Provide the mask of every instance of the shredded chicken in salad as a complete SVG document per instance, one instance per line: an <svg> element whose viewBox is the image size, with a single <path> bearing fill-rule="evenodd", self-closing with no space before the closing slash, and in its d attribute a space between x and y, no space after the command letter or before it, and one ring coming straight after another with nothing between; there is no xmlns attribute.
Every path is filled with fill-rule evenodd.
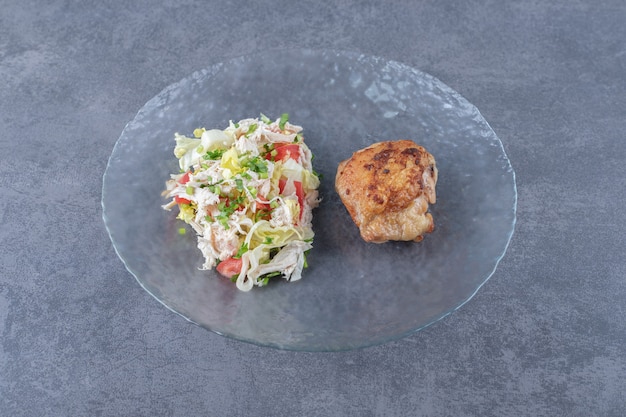
<svg viewBox="0 0 626 417"><path fill-rule="evenodd" d="M288 113L273 121L262 114L259 118L248 118L235 123L231 121L225 130L196 128L192 138L176 133L174 154L179 160L180 172L171 176L162 195L172 200L162 208L169 210L177 206L179 210L178 218L190 225L197 234L197 245L204 257L203 269L216 268L219 273L235 282L238 289L249 292L254 286L266 286L270 278L281 275L288 281L298 281L306 264L306 253L311 249L314 235L312 228L312 209L318 205L319 178L312 168L313 154L304 142L302 127L288 123Z"/></svg>

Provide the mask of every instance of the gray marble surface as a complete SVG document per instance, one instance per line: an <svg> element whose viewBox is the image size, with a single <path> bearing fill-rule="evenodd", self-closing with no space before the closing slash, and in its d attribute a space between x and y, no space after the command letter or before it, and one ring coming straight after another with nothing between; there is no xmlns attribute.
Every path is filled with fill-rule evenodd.
<svg viewBox="0 0 626 417"><path fill-rule="evenodd" d="M626 4L622 0L534 1L337 1L333 2L243 1L64 1L0 0L0 412L2 416L559 416L626 416L626 225L626 168ZM335 48L392 58L436 76L477 106L499 136L516 171L519 196L517 229L508 251L494 275L470 302L447 318L409 337L376 347L340 353L303 353L279 351L227 339L191 324L162 306L140 287L116 255L103 224L100 205L102 174L119 133L144 103L168 85L216 61L273 47Z"/></svg>

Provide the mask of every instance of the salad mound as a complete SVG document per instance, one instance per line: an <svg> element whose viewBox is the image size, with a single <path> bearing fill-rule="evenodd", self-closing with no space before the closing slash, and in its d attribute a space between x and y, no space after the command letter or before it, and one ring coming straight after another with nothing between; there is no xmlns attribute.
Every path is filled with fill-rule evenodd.
<svg viewBox="0 0 626 417"><path fill-rule="evenodd" d="M241 291L249 291L255 286L266 286L272 277L282 276L288 281L298 281L306 264L306 253L311 249L314 235L312 228L312 211L319 203L318 194L319 178L312 168L313 155L305 143L301 127L290 123L286 113L273 122L264 115L230 123L225 130L199 128L189 137L176 133L174 153L179 161L180 172L171 176L162 195L172 200L162 207L167 210L178 207L178 218L190 225L197 234L197 245L204 257L203 269L215 269L222 275L231 279Z"/></svg>

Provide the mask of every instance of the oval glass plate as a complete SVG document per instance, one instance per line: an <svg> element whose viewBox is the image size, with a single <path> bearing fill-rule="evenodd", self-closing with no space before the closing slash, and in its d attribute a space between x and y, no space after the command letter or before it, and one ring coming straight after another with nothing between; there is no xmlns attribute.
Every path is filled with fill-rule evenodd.
<svg viewBox="0 0 626 417"><path fill-rule="evenodd" d="M500 141L476 108L454 91L431 76L397 62L346 52L290 50L270 52L233 59L197 72L167 88L147 103L126 127L113 150L103 180L103 217L117 254L142 286L160 302L190 321L219 334L255 344L291 350L320 351L346 350L379 344L408 335L449 314L470 299L494 271L512 236L516 217L516 188L513 170ZM226 128L228 121L257 116L262 112L273 119L288 111L291 121L304 127L305 139L315 155L314 168L323 175L320 191L323 200L314 213L315 240L302 281L288 283L281 279L247 293L238 291L230 281L220 277L213 271L201 271L202 258L193 233L178 234L183 223L175 219L176 211L163 211L161 193L168 175L179 168L173 154L174 132L189 134L197 127ZM415 139L435 156L439 170L436 205L431 207L437 229L420 243L393 242L380 245L364 243L333 188L337 164L357 150L375 142L402 138Z"/></svg>

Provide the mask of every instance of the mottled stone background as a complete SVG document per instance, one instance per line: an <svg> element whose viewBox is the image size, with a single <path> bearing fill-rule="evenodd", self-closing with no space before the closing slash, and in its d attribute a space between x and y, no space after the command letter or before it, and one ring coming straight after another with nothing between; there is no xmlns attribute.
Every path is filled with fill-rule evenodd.
<svg viewBox="0 0 626 417"><path fill-rule="evenodd" d="M626 214L626 168L626 4L623 0L531 1L257 1L66 1L0 0L0 415L5 416L491 416L626 416ZM436 76L476 105L501 139L515 169L519 195L517 229L508 251L493 277L467 305L437 324L399 341L357 351L319 354L276 351L227 339L194 326L158 303L139 286L117 257L101 220L101 184L106 162L121 131L145 102L174 81L219 60L277 47L338 48L395 59Z"/></svg>

